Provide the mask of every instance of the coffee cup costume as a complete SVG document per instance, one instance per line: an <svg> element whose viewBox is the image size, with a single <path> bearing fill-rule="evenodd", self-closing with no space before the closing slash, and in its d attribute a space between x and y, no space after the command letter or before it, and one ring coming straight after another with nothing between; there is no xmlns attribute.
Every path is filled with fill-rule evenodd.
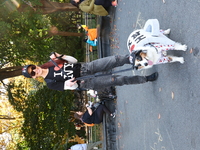
<svg viewBox="0 0 200 150"><path fill-rule="evenodd" d="M140 49L141 47L145 47L147 44L152 43L152 44L156 43L162 45L166 45L173 46L175 43L176 42L170 39L164 35L162 29L161 31L159 23L157 19L149 19L145 24L144 28L142 29L136 30L131 33L128 38L127 43L127 47L130 53L132 53L132 51Z"/></svg>
<svg viewBox="0 0 200 150"><path fill-rule="evenodd" d="M160 29L160 27L159 23L157 19L149 19L145 24L144 28L142 29L136 30L131 33L128 38L127 43L127 47L130 53L131 53L134 51L135 51L147 48L149 49L154 48L156 48L157 52L160 55L159 59L155 62L157 63L155 64L166 63L170 61L168 57L166 57L165 51L170 50L174 50L174 47L176 42L172 40L165 36L163 30ZM149 65L152 65L152 63L153 62L149 61Z"/></svg>

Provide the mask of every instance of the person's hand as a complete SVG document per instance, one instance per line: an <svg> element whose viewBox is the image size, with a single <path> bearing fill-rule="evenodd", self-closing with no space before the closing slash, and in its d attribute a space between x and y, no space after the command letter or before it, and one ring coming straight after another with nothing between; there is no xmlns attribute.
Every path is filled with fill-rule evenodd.
<svg viewBox="0 0 200 150"><path fill-rule="evenodd" d="M68 86L71 87L75 84L76 84L77 80L74 79L76 78L73 78L68 80L64 83ZM75 80L75 81L74 82L74 80Z"/></svg>
<svg viewBox="0 0 200 150"><path fill-rule="evenodd" d="M87 107L89 107L89 104L84 105Z"/></svg>
<svg viewBox="0 0 200 150"><path fill-rule="evenodd" d="M56 53L51 54L50 57L51 59L55 59L60 56L62 55L60 54L59 54L55 52Z"/></svg>

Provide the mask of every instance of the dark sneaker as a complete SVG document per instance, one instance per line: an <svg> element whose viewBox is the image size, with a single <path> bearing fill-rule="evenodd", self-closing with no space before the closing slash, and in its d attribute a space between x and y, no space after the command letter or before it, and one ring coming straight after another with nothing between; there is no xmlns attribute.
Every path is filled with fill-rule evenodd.
<svg viewBox="0 0 200 150"><path fill-rule="evenodd" d="M100 102L101 105L105 105L105 101L103 100L101 101Z"/></svg>
<svg viewBox="0 0 200 150"><path fill-rule="evenodd" d="M117 110L115 108L115 111L111 114L109 115L113 118L115 118L117 114Z"/></svg>
<svg viewBox="0 0 200 150"><path fill-rule="evenodd" d="M116 116L115 112L111 114L111 117L113 118L117 117Z"/></svg>
<svg viewBox="0 0 200 150"><path fill-rule="evenodd" d="M112 93L110 96L110 93L108 97L111 99L116 99L118 97L116 95L112 95Z"/></svg>
<svg viewBox="0 0 200 150"><path fill-rule="evenodd" d="M158 76L158 72L156 72L148 76L146 76L147 81L153 81L157 80Z"/></svg>

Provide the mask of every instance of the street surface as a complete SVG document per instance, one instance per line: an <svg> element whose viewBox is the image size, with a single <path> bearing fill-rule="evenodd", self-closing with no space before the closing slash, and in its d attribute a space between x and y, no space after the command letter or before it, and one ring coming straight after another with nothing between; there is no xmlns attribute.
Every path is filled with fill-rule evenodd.
<svg viewBox="0 0 200 150"><path fill-rule="evenodd" d="M179 56L183 56L185 59L185 64L175 63L159 65L147 70L137 71L131 71L120 73L122 75L148 75L156 71L159 71L159 77L157 81L138 85L129 85L115 88L118 96L116 105L118 112L116 119L117 145L117 150L200 150L200 66L200 56L199 51L200 45L200 0L138 0L118 0L119 4L115 12L114 18L111 24L110 44L112 55L121 54L125 55L129 53L126 44L128 36L133 30L142 28L148 19L158 19L161 29L166 29L170 28L171 32L169 38L173 40L189 46L186 52L181 51L173 52L171 53ZM126 65L115 70L118 70L127 68L131 65Z"/></svg>

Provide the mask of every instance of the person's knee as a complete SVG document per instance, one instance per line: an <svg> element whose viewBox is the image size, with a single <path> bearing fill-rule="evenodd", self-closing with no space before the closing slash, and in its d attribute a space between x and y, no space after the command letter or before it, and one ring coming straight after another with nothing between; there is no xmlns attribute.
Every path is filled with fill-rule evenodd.
<svg viewBox="0 0 200 150"><path fill-rule="evenodd" d="M111 85L116 85L120 86L124 84L124 80L123 77L119 76L112 76L111 79Z"/></svg>
<svg viewBox="0 0 200 150"><path fill-rule="evenodd" d="M114 77L113 77L111 78L111 82L113 82L117 79Z"/></svg>
<svg viewBox="0 0 200 150"><path fill-rule="evenodd" d="M128 55L122 56L124 55L117 55L115 56L116 62L117 63L119 63L119 65L128 64L130 64L129 57Z"/></svg>
<svg viewBox="0 0 200 150"><path fill-rule="evenodd" d="M121 56L119 55L115 55L116 62L119 62L121 58Z"/></svg>

